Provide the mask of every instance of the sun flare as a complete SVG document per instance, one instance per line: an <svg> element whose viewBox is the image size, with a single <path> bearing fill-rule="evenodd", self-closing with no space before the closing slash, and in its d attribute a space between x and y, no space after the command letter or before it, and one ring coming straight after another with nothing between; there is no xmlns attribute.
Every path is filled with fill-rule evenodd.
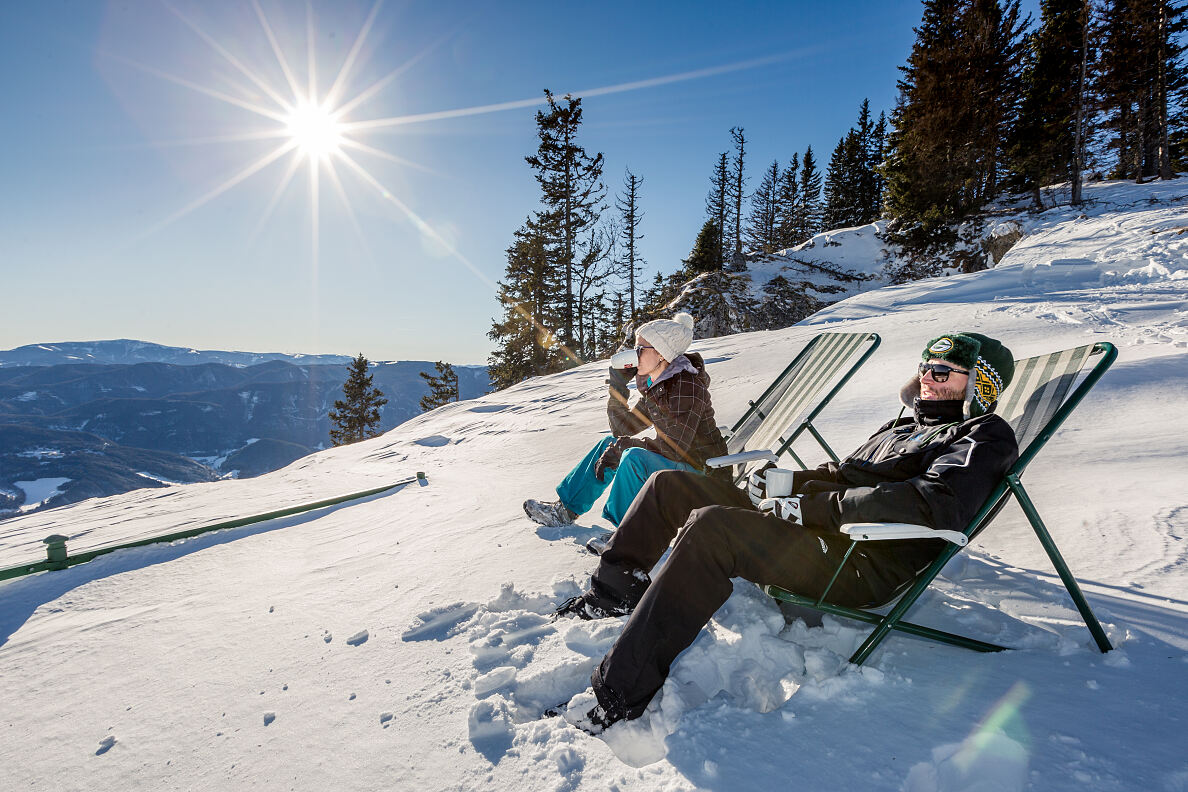
<svg viewBox="0 0 1188 792"><path fill-rule="evenodd" d="M310 102L300 102L286 120L286 130L298 150L312 159L324 159L338 152L344 140L342 125L338 122L333 113L323 107Z"/></svg>

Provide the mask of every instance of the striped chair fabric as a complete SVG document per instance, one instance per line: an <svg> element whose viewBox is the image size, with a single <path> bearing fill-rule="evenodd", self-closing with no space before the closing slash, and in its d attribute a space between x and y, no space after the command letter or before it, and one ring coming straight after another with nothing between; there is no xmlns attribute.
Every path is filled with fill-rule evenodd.
<svg viewBox="0 0 1188 792"><path fill-rule="evenodd" d="M828 386L842 376L847 375L860 359L868 343L878 344L878 336L872 333L823 333L816 336L752 406L732 429L727 442L728 454L757 450L771 450L778 454L783 452L811 417L811 413L828 399Z"/></svg>

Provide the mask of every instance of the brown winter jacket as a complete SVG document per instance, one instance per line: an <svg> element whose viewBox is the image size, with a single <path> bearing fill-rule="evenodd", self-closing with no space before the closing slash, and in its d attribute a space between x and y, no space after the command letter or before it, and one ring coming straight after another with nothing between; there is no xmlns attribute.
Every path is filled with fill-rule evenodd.
<svg viewBox="0 0 1188 792"><path fill-rule="evenodd" d="M641 398L631 410L613 389L608 402L608 417L612 434L619 439L622 447L641 447L673 460L701 469L706 459L726 454L726 444L716 423L708 388L710 379L701 356L697 353L689 353L676 358L649 388L644 377L635 378ZM650 426L656 427L656 439L631 437Z"/></svg>

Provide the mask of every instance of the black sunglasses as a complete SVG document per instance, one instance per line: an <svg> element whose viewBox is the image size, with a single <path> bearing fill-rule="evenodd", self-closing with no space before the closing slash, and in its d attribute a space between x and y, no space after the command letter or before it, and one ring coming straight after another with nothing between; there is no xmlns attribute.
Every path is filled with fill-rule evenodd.
<svg viewBox="0 0 1188 792"><path fill-rule="evenodd" d="M654 349L654 346L644 345L639 345L635 347L635 351L637 356L642 355L644 349Z"/></svg>
<svg viewBox="0 0 1188 792"><path fill-rule="evenodd" d="M918 368L920 377L922 377L928 372L932 372L932 378L938 383L943 383L947 381L951 373L964 374L969 375L968 371L955 368L943 364L921 363Z"/></svg>

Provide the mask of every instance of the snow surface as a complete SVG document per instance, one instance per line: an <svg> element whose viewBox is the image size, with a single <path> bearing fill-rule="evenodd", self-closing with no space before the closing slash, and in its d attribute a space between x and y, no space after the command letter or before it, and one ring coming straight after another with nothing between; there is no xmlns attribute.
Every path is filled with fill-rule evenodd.
<svg viewBox="0 0 1188 792"><path fill-rule="evenodd" d="M25 494L25 501L19 510L23 512L30 511L39 507L45 502L61 493L61 487L72 480L70 478L56 477L49 477L28 481L17 481L12 484Z"/></svg>
<svg viewBox="0 0 1188 792"><path fill-rule="evenodd" d="M600 531L597 508L574 526L550 530L528 522L519 503L545 495L605 429L605 361L424 414L371 441L321 452L260 478L142 490L12 519L0 533L0 564L41 551L40 538L61 531L76 550L372 487L424 469L431 483L311 513L180 542L114 553L88 564L0 584L1 788L99 789L734 790L1188 790L1188 547L1188 282L1187 179L1167 185L1094 185L1085 219L1062 208L1022 219L1027 234L994 270L867 292L833 306L795 328L695 342L709 362L719 423L730 423L808 340L821 330L876 331L884 344L817 421L834 448L852 448L898 409L896 391L915 366L923 342L945 330L970 327L1000 338L1022 357L1099 340L1118 344L1120 359L1029 469L1024 481L1117 649L1099 655L1020 510L1012 503L923 599L912 620L1010 645L1016 650L988 656L894 635L859 669L844 662L866 630L827 616L822 627L787 625L773 603L743 581L696 642L677 660L664 690L642 718L592 738L559 719L536 719L543 707L586 695L589 673L621 629L622 620L550 622L553 603L579 590L596 564L582 544ZM1091 261L1057 277L1023 279L1055 259Z"/></svg>

